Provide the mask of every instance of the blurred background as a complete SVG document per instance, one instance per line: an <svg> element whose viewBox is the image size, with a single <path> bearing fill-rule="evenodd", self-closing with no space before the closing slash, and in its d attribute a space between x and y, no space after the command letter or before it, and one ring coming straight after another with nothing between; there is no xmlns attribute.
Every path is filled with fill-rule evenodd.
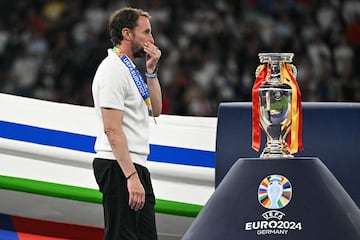
<svg viewBox="0 0 360 240"><path fill-rule="evenodd" d="M107 54L106 49L112 46L107 33L107 23L109 15L118 8L125 6L140 7L152 14L153 35L157 45L162 49L162 57L159 64L160 81L163 88L163 113L181 115L206 116L216 116L219 103L233 101L251 101L251 91L255 76L255 70L259 63L258 52L294 52L293 64L298 68L297 80L301 89L303 101L360 101L360 0L326 0L322 1L300 0L161 0L134 0L128 1L100 0L5 0L0 2L0 92L46 100L88 106L92 106L91 85L97 66Z"/></svg>

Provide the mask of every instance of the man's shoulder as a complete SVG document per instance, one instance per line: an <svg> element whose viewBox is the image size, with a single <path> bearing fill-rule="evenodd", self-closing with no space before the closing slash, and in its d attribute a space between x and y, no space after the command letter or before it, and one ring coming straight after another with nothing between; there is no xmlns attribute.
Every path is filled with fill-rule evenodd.
<svg viewBox="0 0 360 240"><path fill-rule="evenodd" d="M116 70L120 70L122 71L126 70L126 66L125 65L116 54L111 51L108 51L109 54L102 60L99 66L99 68L110 69L112 69L113 72L116 68Z"/></svg>
<svg viewBox="0 0 360 240"><path fill-rule="evenodd" d="M109 66L113 65L117 63L116 54L115 56L109 52L109 53L101 62L99 66L104 67L105 65L105 67L109 65L111 65Z"/></svg>

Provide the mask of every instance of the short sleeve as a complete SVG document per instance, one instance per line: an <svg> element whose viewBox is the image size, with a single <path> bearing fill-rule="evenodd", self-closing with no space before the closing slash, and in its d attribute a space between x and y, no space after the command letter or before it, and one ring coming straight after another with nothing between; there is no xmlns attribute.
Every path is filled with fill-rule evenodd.
<svg viewBox="0 0 360 240"><path fill-rule="evenodd" d="M127 79L126 74L123 70L119 65L113 64L109 64L104 66L104 67L101 71L101 78L98 85L99 89L99 106L102 108L111 108L115 109L124 110L124 106L126 94L128 89L128 83Z"/></svg>

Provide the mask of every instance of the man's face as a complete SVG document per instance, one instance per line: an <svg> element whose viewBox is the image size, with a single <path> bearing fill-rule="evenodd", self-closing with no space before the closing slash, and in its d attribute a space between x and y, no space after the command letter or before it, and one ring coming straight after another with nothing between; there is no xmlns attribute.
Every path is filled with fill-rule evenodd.
<svg viewBox="0 0 360 240"><path fill-rule="evenodd" d="M151 33L151 26L150 22L148 18L143 16L140 16L138 20L138 24L132 31L133 35L132 46L132 51L134 55L134 57L145 57L146 55L143 48L145 43L145 42L149 41L154 44L154 40Z"/></svg>

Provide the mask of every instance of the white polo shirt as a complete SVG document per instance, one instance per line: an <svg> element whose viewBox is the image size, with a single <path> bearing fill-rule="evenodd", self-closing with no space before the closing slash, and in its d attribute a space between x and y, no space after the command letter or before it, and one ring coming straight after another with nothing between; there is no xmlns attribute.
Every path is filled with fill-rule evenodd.
<svg viewBox="0 0 360 240"><path fill-rule="evenodd" d="M110 108L120 110L124 112L123 123L123 129L127 139L129 152L132 162L145 166L149 150L149 120L147 107L138 90L134 81L131 76L130 71L115 53L109 48L107 57L102 61L97 70L92 85L92 91L95 110L102 123L101 108ZM94 148L96 152L96 157L115 160L115 158L102 125L96 139Z"/></svg>

